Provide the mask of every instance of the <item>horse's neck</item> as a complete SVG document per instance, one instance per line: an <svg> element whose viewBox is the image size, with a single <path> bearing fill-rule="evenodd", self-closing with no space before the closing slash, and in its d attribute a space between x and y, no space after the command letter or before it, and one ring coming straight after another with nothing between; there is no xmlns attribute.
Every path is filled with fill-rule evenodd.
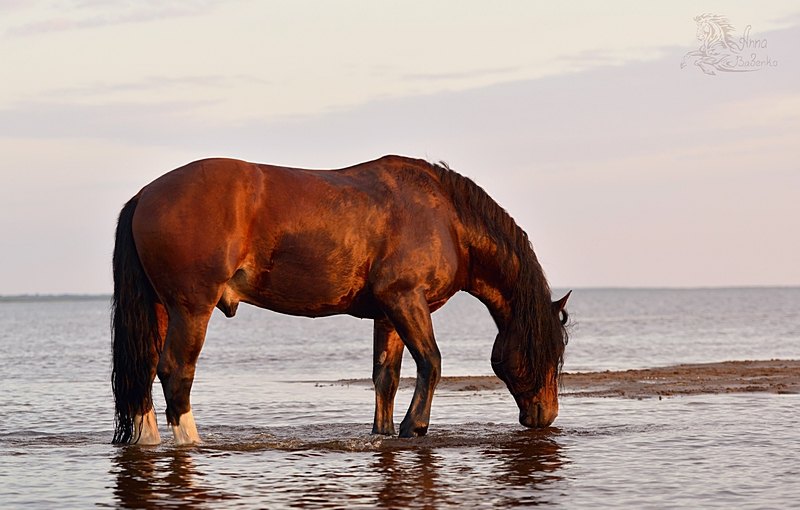
<svg viewBox="0 0 800 510"><path fill-rule="evenodd" d="M488 309L499 329L504 329L511 319L512 315L510 301L512 297L510 286L507 282L512 278L510 272L516 271L515 261L499 260L497 246L485 239L471 247L470 276L467 291L479 299Z"/></svg>
<svg viewBox="0 0 800 510"><path fill-rule="evenodd" d="M710 25L711 29L709 36L707 40L707 44L709 47L715 45L713 44L721 43L725 45L726 41L724 35L724 31L719 27L714 25Z"/></svg>

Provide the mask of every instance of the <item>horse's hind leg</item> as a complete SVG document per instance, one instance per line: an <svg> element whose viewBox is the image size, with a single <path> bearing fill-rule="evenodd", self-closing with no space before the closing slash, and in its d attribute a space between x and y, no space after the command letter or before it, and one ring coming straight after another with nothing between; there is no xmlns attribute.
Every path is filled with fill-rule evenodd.
<svg viewBox="0 0 800 510"><path fill-rule="evenodd" d="M213 307L198 313L191 313L182 307L174 307L169 310L170 317L165 344L158 365L157 372L163 388L167 406L166 412L167 420L173 431L175 444L182 445L200 442L190 403L190 394L195 372L195 366L203 344L207 326Z"/></svg>
<svg viewBox="0 0 800 510"><path fill-rule="evenodd" d="M135 415L133 421L134 431L133 436L135 444L146 445L156 445L160 443L161 439L159 434L155 412L151 401L151 408L143 415ZM168 317L165 307L159 303L155 303L155 310L158 323L159 337L157 340L157 344L153 344L151 348L151 361L150 386L153 383L156 376L157 367L159 360L159 354L162 350L164 341L166 337L168 325Z"/></svg>
<svg viewBox="0 0 800 510"><path fill-rule="evenodd" d="M375 391L375 413L372 434L394 435L395 431L393 419L393 407L395 395L398 388L404 345L393 325L386 319L374 321L374 352L373 379Z"/></svg>

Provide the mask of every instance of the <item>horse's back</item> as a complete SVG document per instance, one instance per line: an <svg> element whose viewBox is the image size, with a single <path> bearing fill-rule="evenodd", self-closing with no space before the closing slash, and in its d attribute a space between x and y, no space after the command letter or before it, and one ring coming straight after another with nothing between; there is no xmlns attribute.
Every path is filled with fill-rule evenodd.
<svg viewBox="0 0 800 510"><path fill-rule="evenodd" d="M304 170L223 159L197 161L162 176L141 190L134 223L134 233L142 263L160 295L167 299L177 296L185 302L188 291L211 307L218 302L225 313L232 315L239 300L286 313L314 316L341 313L370 316L380 313L371 294L375 284L401 281L405 286L422 285L436 299L452 295L452 281L460 263L453 225L455 214L437 188L423 161L389 157L339 170Z"/></svg>
<svg viewBox="0 0 800 510"><path fill-rule="evenodd" d="M374 294L377 286L423 287L433 301L441 301L456 292L455 275L461 268L454 225L457 215L436 186L427 162L398 157L385 157L378 160L336 170L301 170L263 165L266 183L265 200L254 229L260 248L253 251L251 263L252 268L271 268L250 281L262 300L258 304L283 312L314 316L337 313L347 313L367 317L381 315Z"/></svg>

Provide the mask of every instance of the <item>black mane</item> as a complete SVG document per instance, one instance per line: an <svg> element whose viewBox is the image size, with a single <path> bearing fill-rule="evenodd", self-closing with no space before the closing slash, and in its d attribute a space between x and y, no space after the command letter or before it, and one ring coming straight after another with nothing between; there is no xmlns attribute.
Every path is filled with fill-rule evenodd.
<svg viewBox="0 0 800 510"><path fill-rule="evenodd" d="M530 366L534 392L538 390L545 384L548 371L553 367L557 367L553 376L557 377L563 364L563 356L568 337L566 329L552 309L551 292L543 271L527 235L506 211L491 198L483 189L470 179L450 169L445 162L431 165L444 189L450 196L459 217L464 224L485 236L492 238L498 245L497 259L509 261L501 266L504 270L502 276L509 293L514 327L521 343L520 347ZM513 262L515 258L518 262L518 269Z"/></svg>

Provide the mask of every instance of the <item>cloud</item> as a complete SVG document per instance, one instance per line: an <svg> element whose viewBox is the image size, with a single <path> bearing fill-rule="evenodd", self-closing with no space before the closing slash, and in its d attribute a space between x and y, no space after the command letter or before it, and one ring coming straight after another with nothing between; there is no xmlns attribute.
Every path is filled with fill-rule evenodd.
<svg viewBox="0 0 800 510"><path fill-rule="evenodd" d="M788 16L784 16L770 20L770 22L778 26L782 27L787 28L800 25L800 11Z"/></svg>
<svg viewBox="0 0 800 510"><path fill-rule="evenodd" d="M67 100L90 101L96 103L105 103L109 102L106 98L132 93L136 94L142 97L152 97L177 88L182 89L192 89L196 94L199 90L208 89L225 90L237 84L245 83L260 86L270 85L274 82L250 75L209 75L178 76L151 76L133 81L112 83L98 82L82 86L78 86L50 89L39 95L40 99L63 101Z"/></svg>
<svg viewBox="0 0 800 510"><path fill-rule="evenodd" d="M528 232L553 285L675 285L800 284L798 243L785 233L797 230L799 175L796 162L797 118L800 71L789 58L800 39L800 27L765 34L781 65L753 73L709 77L695 69L678 67L685 49L666 50L663 59L590 69L569 75L504 83L463 91L384 99L327 114L223 120L207 113L210 102L190 93L182 100L114 101L96 105L85 101L94 91L89 87L0 110L0 142L13 149L17 139L27 138L19 156L2 163L2 171L26 174L30 197L16 184L4 191L19 207L0 201L7 222L23 216L26 220L7 232L9 245L19 245L34 236L50 246L52 232L96 232L92 241L84 241L63 260L80 257L74 280L64 280L65 290L107 290L108 277L96 273L112 251L110 233L120 204L154 177L194 158L226 156L284 165L327 168L344 166L392 152L445 161L483 186ZM99 84L96 90L105 93L158 89L158 76L126 84ZM27 211L73 210L82 215L82 224L66 213L33 226ZM186 76L180 84L209 83L223 90L227 85L225 76ZM27 277L12 288L47 291L51 273L43 272L35 288ZM59 172L57 186L36 173ZM51 194L43 197L41 182L47 182ZM30 267L61 268L38 261Z"/></svg>
<svg viewBox="0 0 800 510"><path fill-rule="evenodd" d="M745 75L709 77L691 68L678 68L683 49L664 49L665 56L658 60L595 68L580 73L504 83L462 91L383 99L323 114L223 120L204 113L216 102L199 94L178 100L139 99L92 104L85 101L95 95L145 91L182 86L212 87L223 91L235 80L258 80L254 78L212 75L177 78L152 77L131 83L107 84L61 90L44 96L46 101L23 103L0 111L0 137L20 134L36 137L74 136L122 139L141 144L171 144L184 149L202 151L210 147L253 154L277 155L315 164L334 154L373 154L377 151L412 150L415 154L439 146L435 156L450 159L447 152L485 152L521 165L520 158L532 158L531 164L550 167L584 164L621 153L640 154L662 147L667 140L684 145L736 125L746 135L746 119L736 111L745 102L755 108L768 104L774 111L776 102L758 98L771 94L782 98L800 89L800 74L788 61L779 67ZM800 28L769 33L770 47L789 55L800 38ZM760 135L785 128L782 118L794 122L793 115L770 115L769 122L759 122ZM722 126L713 122L724 119Z"/></svg>
<svg viewBox="0 0 800 510"><path fill-rule="evenodd" d="M489 77L496 77L499 75L510 75L520 70L520 67L500 67L498 68L478 69L460 72L420 73L407 74L402 79L413 81L443 81L471 79Z"/></svg>
<svg viewBox="0 0 800 510"><path fill-rule="evenodd" d="M0 3L0 11L15 11L22 7L28 6L31 4L26 0L5 0Z"/></svg>
<svg viewBox="0 0 800 510"><path fill-rule="evenodd" d="M188 0L167 5L163 2L152 0L142 0L135 2L119 1L75 0L46 8L54 13L47 15L40 20L18 24L7 29L6 35L20 37L112 26L123 24L144 23L171 18L193 16L203 14L221 4L224 0Z"/></svg>
<svg viewBox="0 0 800 510"><path fill-rule="evenodd" d="M104 139L155 146L173 144L180 138L179 133L190 128L196 120L192 118L192 112L209 104L205 101L188 100L182 101L142 103L127 102L104 105L71 103L54 103L42 102L18 104L15 108L0 110L0 137L53 139L62 138Z"/></svg>

